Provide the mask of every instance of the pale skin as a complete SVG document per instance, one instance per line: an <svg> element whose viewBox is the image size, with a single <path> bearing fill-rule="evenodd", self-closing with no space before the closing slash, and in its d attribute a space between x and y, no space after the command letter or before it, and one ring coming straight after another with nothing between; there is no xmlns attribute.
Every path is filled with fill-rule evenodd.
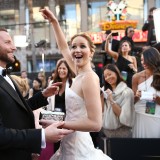
<svg viewBox="0 0 160 160"><path fill-rule="evenodd" d="M11 38L11 37L8 32L0 30L0 66L4 68L6 68L7 63L13 63L15 61L13 52L16 51L16 48ZM66 122L57 122L52 124L46 128L45 129L45 137L47 142L56 142L62 139L64 136L73 132L73 130L61 129L57 128L60 127ZM48 97L58 93L59 86L63 84L60 82L57 83L55 83L43 90L42 94L44 97Z"/></svg>
<svg viewBox="0 0 160 160"><path fill-rule="evenodd" d="M139 90L138 89L138 85L143 82L145 81L145 71L140 71L142 72L136 73L137 74L133 75L132 80L132 89L134 93L135 97L135 103L140 99L141 95L141 91Z"/></svg>
<svg viewBox="0 0 160 160"><path fill-rule="evenodd" d="M53 27L55 37L60 51L63 55L63 56L72 70L77 76L83 74L83 76L80 76L75 79L71 87L72 90L77 94L84 99L87 112L87 117L82 119L78 119L77 121L66 121L64 125L63 124L63 128L81 131L98 131L101 129L102 119L102 112L100 96L100 90L99 79L97 75L92 70L90 60L93 56L93 51L92 53L91 48L88 42L84 37L80 36L75 37L73 40L71 46L72 44L71 51L69 48L64 35L61 29L56 17L54 15L49 9L45 8L41 10L41 11L44 18L49 20L51 23ZM43 123L47 124L52 122L47 121L43 121Z"/></svg>
<svg viewBox="0 0 160 160"><path fill-rule="evenodd" d="M134 56L130 56L129 53L131 49L128 43L126 42L125 41L122 45L121 49L122 51L122 56L127 59L127 60L131 62L131 64L127 65L132 69L133 69L134 72L137 72L137 62L135 57ZM109 44L109 39L111 38L112 34L111 32L107 37L106 39L105 50L107 53L108 54L113 58L115 62L117 62L119 54L119 53L114 51L110 49Z"/></svg>

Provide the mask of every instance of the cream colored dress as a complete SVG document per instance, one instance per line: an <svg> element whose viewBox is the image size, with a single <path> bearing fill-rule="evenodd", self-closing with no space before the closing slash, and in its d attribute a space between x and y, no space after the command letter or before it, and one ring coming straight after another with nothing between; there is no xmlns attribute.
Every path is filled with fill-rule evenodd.
<svg viewBox="0 0 160 160"><path fill-rule="evenodd" d="M61 145L58 151L52 156L51 160L111 160L111 158L104 154L101 150L97 149L95 149L91 138L89 132L85 132L75 131L75 132L64 137L64 138L61 143ZM84 100L69 88L66 91L66 117L65 121L75 121L80 118L86 117L87 116L87 112L85 107L85 103Z"/></svg>

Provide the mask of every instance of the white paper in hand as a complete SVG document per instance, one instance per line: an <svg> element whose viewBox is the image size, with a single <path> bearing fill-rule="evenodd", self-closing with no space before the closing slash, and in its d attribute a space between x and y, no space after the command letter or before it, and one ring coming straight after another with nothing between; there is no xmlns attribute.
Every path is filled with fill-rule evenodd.
<svg viewBox="0 0 160 160"><path fill-rule="evenodd" d="M105 99L109 98L108 97L107 93L105 92L103 88L100 88L100 90L101 90L103 94Z"/></svg>
<svg viewBox="0 0 160 160"><path fill-rule="evenodd" d="M151 92L141 91L141 95L140 100L153 100L153 93Z"/></svg>

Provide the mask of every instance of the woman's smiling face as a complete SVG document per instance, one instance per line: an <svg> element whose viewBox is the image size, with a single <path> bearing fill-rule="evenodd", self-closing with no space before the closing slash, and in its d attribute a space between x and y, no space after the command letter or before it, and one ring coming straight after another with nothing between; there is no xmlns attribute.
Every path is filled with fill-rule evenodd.
<svg viewBox="0 0 160 160"><path fill-rule="evenodd" d="M72 56L73 60L74 61L76 66L81 67L88 63L90 60L90 58L94 55L92 55L90 47L88 42L85 38L81 36L78 36L74 38L72 42L71 51Z"/></svg>
<svg viewBox="0 0 160 160"><path fill-rule="evenodd" d="M112 87L115 86L116 86L117 81L117 77L116 73L108 69L105 69L104 72L104 77L105 81L111 85Z"/></svg>
<svg viewBox="0 0 160 160"><path fill-rule="evenodd" d="M68 71L68 69L64 63L63 63L59 65L58 70L59 77L62 79L67 79Z"/></svg>

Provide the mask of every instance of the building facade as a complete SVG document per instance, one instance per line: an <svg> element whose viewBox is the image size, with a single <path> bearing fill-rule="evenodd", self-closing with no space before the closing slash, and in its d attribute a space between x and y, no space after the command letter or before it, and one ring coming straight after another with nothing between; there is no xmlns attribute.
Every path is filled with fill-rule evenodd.
<svg viewBox="0 0 160 160"><path fill-rule="evenodd" d="M47 21L43 19L39 10L44 7L49 7L56 15L65 34L67 41L75 34L81 32L86 32L90 33L97 46L96 52L99 54L100 50L98 46L101 44L101 41L98 42L99 33L102 33L102 29L100 27L100 22L108 21L107 8L108 0L0 0L0 27L4 27L7 28L15 42L16 40L16 36L22 35L26 37L25 43L28 46L21 46L22 42L22 39L20 39L20 45L17 44L17 50L15 53L16 58L21 62L21 70L28 70L28 72L37 71L43 69L46 71L50 71L54 69L56 65L56 62L61 56L57 47L51 26ZM160 0L127 0L127 11L126 20L135 20L138 22L136 28L140 30L144 22L147 18L149 8L154 7L152 6L160 7ZM41 40L46 40L45 46L36 48L35 44ZM97 56L95 60L97 62L101 61L101 57ZM118 4L121 0L114 0Z"/></svg>

